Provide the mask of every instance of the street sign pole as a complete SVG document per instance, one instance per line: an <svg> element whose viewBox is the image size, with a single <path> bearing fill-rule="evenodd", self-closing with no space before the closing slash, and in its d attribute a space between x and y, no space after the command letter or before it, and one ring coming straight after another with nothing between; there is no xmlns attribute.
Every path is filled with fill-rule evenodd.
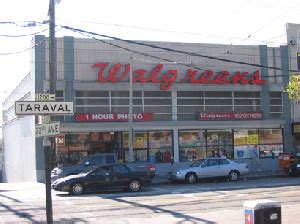
<svg viewBox="0 0 300 224"><path fill-rule="evenodd" d="M49 12L49 93L52 94L56 94L56 56L55 23L55 0L50 0L49 9L48 14ZM47 137L43 140L47 143L48 143L50 142L50 146L46 145L47 146L44 145L45 169L45 173L46 195L46 208L47 224L52 224L53 222L52 204L51 189L51 150L52 150L51 146L51 142L49 138ZM55 143L52 137L52 141L54 145ZM50 116L50 120L51 122L51 118Z"/></svg>
<svg viewBox="0 0 300 224"><path fill-rule="evenodd" d="M50 172L51 168L51 142L48 137L45 137L43 141L44 152L45 166L45 178L46 184L45 182L46 188L46 210L47 224L52 224L53 222L52 202L51 193L51 176Z"/></svg>

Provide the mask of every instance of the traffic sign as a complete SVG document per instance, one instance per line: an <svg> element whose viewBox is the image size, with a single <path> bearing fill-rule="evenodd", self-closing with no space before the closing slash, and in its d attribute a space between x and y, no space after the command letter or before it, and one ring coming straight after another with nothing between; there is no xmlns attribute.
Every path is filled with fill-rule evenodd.
<svg viewBox="0 0 300 224"><path fill-rule="evenodd" d="M42 93L39 93L35 94L35 100L38 101L55 101L56 95L54 94L44 93L40 94Z"/></svg>
<svg viewBox="0 0 300 224"><path fill-rule="evenodd" d="M39 137L52 136L60 133L60 123L58 122L54 122L49 124L36 125L35 132L36 133L36 137Z"/></svg>
<svg viewBox="0 0 300 224"><path fill-rule="evenodd" d="M70 115L74 114L73 107L73 102L69 102L41 101L42 102L36 101L16 101L15 104L15 114L18 115L41 115L45 114L56 115Z"/></svg>

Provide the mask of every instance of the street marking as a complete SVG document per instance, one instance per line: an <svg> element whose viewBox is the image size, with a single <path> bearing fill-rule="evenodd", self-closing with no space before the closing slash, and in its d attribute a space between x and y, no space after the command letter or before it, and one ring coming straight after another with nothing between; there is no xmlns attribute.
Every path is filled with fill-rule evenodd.
<svg viewBox="0 0 300 224"><path fill-rule="evenodd" d="M64 201L64 204L69 205L75 204L73 202L69 201Z"/></svg>
<svg viewBox="0 0 300 224"><path fill-rule="evenodd" d="M84 212L80 214L83 214L81 215L89 216L93 216L93 214L89 212Z"/></svg>
<svg viewBox="0 0 300 224"><path fill-rule="evenodd" d="M188 198L193 197L194 197L194 194L184 194L183 196Z"/></svg>

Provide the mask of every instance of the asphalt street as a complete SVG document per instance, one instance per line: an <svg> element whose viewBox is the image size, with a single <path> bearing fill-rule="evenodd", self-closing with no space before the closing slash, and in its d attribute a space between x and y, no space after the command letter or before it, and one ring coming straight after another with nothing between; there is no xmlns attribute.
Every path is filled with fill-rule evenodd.
<svg viewBox="0 0 300 224"><path fill-rule="evenodd" d="M53 216L54 222L63 223L157 223L243 223L243 204L245 201L258 199L270 199L279 202L282 207L282 223L294 224L299 223L300 211L300 178L269 178L271 179L248 180L243 180L236 182L227 182L223 181L213 182L201 182L194 185L182 184L163 184L153 185L143 189L143 191L135 193L119 191L109 192L100 192L96 194L87 194L80 196L70 196L66 193L56 192L52 191L53 209ZM14 223L18 222L37 223L46 221L45 202L45 188L44 184L38 183L22 183L10 184L0 183L0 223L7 223L9 222Z"/></svg>

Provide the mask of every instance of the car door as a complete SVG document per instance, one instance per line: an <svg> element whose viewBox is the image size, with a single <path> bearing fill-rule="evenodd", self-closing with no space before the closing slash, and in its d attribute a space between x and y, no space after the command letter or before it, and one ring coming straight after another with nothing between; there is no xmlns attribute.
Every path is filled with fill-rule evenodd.
<svg viewBox="0 0 300 224"><path fill-rule="evenodd" d="M112 175L111 168L107 166L103 166L94 170L90 175L91 175L87 184L87 188L90 190L97 190L106 189L110 187L112 183Z"/></svg>
<svg viewBox="0 0 300 224"><path fill-rule="evenodd" d="M232 167L232 166L229 161L230 160L228 160L224 158L225 159L221 159L219 160L220 162L218 170L219 175L217 176L228 176L230 171L231 171Z"/></svg>
<svg viewBox="0 0 300 224"><path fill-rule="evenodd" d="M118 165L116 165L112 166L113 172L113 177L112 175L113 182L113 186L116 187L127 187L128 184L131 176L129 168L127 166L120 164Z"/></svg>
<svg viewBox="0 0 300 224"><path fill-rule="evenodd" d="M197 175L199 178L204 177L202 178L213 177L218 176L218 173L219 159L207 159L207 160L203 162L199 168L199 173L198 171Z"/></svg>

